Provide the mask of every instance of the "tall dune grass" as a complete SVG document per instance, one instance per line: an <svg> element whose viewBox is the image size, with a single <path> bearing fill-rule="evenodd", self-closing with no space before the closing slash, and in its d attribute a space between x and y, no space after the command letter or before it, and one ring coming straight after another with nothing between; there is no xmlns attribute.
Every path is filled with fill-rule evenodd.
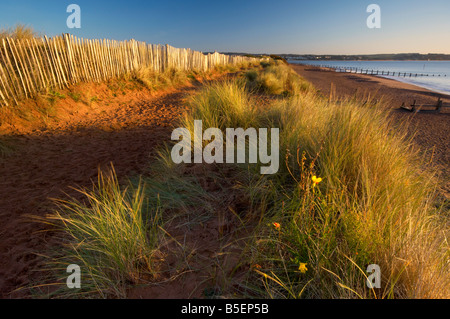
<svg viewBox="0 0 450 319"><path fill-rule="evenodd" d="M399 132L392 130L386 115L376 108L363 107L350 102L337 105L316 99L313 94L286 101L279 106L282 131L281 137L286 160L285 170L280 172L282 183L276 186L285 190L284 195L278 196L278 201L266 214L282 225L280 231L269 231L271 253L266 256L278 277L290 285L289 291L297 297L300 292L310 297L362 297L431 298L448 296L449 279L447 266L448 246L446 242L447 222L435 207L433 193L436 187L432 172L423 172L420 160ZM368 264L379 264L382 270L383 285L381 291L370 291L365 286L365 270ZM296 268L300 262L309 264L309 273L300 275ZM312 181L312 176L320 176L324 181L316 187ZM277 286L271 288L283 296L289 296L288 291L280 292ZM283 118L283 111L290 115ZM258 252L266 250L259 247Z"/></svg>
<svg viewBox="0 0 450 319"><path fill-rule="evenodd" d="M245 83L242 81L228 80L230 81L217 82L205 87L200 94L195 95L190 99L189 103L192 107L192 112L185 117L181 124L182 127L188 128L192 135L194 131L193 119L203 119L203 126L224 129L229 128L241 127L245 128L253 126L257 117L256 108L250 94L245 89Z"/></svg>
<svg viewBox="0 0 450 319"><path fill-rule="evenodd" d="M18 24L14 27L1 29L0 32L0 39L6 38L23 39L31 39L39 36L39 34L31 27L22 24Z"/></svg>
<svg viewBox="0 0 450 319"><path fill-rule="evenodd" d="M381 106L350 100L337 104L320 97L312 86L283 66L272 63L261 69L247 73L243 79L224 81L207 86L190 99L191 110L180 122L180 126L188 128L193 136L194 120L203 120L203 128L280 128L280 171L272 176L260 176L257 165L236 165L237 179L233 181L246 196L249 205L235 213L255 229L243 249L241 265L250 265L247 279L238 283L240 296L262 298L448 298L450 290L448 232L448 216L442 212L435 198L436 181L431 170L427 168L402 131L392 124ZM163 207L163 211L180 210L194 214L218 199L207 194L195 180L170 160L170 150L160 152L159 161L151 178L145 181L152 187L149 193L139 188L130 194L121 190L116 180L101 180L97 191L85 193L89 205L73 201L64 203L57 219L63 221L65 229L73 238L75 257L93 271L90 277L108 287L117 287L127 279L134 278L143 261L147 269L154 267L150 257L157 252L157 230L146 224L155 225L154 214L145 214L149 219L142 219L144 198L153 198L159 193L161 204L153 203L149 207ZM382 289L369 289L366 285L366 269L368 264L377 264L381 267ZM279 94L284 97L272 99L269 105L261 100L261 92L253 94L258 86L268 95ZM230 184L226 174L216 176L217 184ZM268 76L276 80L266 82ZM132 243L126 238L137 238Z"/></svg>
<svg viewBox="0 0 450 319"><path fill-rule="evenodd" d="M169 87L175 87L180 85L185 84L190 80L189 73L190 72L173 69L162 72L156 72L148 68L141 68L141 69L134 71L129 75L125 77L135 81L136 81L149 89L155 90L162 89Z"/></svg>
<svg viewBox="0 0 450 319"><path fill-rule="evenodd" d="M109 174L99 173L98 185L91 191L87 190L79 190L85 198L85 202L74 199L58 201L59 209L51 219L57 227L70 236L66 252L62 259L55 261L55 265L76 264L82 268L82 289L76 292L81 296L92 294L97 294L103 297L126 297L126 289L130 283L140 283L141 275L154 276L157 272L157 266L155 260L158 253L159 235L159 213L157 205L148 208L144 184L140 181L137 186L124 189L120 186L113 169Z"/></svg>
<svg viewBox="0 0 450 319"><path fill-rule="evenodd" d="M266 64L262 72L260 70L259 74L256 70L251 70L246 73L246 77L248 81L248 85L252 88L263 92L270 95L281 96L290 96L311 90L312 86L307 81L302 81L299 75L287 65L279 61L273 61Z"/></svg>
<svg viewBox="0 0 450 319"><path fill-rule="evenodd" d="M259 213L263 220L255 233L255 240L248 250L254 254L251 261L263 267L256 275L264 273L263 280L266 290L253 290L262 297L360 298L448 298L449 285L447 232L449 223L435 206L434 193L436 186L432 171L424 170L421 160L401 131L395 129L379 106L364 106L356 101L347 101L338 105L319 97L310 86L298 77L292 78L297 82L287 88L284 66L272 66L256 73L247 73L248 87L260 82L267 93L280 93L292 97L273 102L269 107L260 108L245 86L238 82L227 82L208 87L193 99L193 110L183 121L183 125L192 131L193 120L202 120L205 127L233 128L242 127L277 127L281 129L280 147L285 164L278 173L257 186L256 200L264 210ZM370 264L379 264L382 270L382 290L371 290L366 287L366 267ZM298 271L299 263L307 264L309 270L304 274ZM269 227L273 221L282 225L277 231ZM316 186L312 181L314 175L324 180Z"/></svg>

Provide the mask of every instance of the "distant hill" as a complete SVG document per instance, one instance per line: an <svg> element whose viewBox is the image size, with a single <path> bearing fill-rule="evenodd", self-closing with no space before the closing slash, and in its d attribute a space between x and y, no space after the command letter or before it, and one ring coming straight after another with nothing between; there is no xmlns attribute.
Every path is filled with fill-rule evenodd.
<svg viewBox="0 0 450 319"><path fill-rule="evenodd" d="M332 60L370 60L374 61L387 60L422 60L420 61L435 60L440 61L445 60L450 61L450 54L441 54L431 53L427 54L411 53L402 53L400 54L384 54L362 55L315 55L309 54L305 55L289 54L279 54L277 55L287 60L325 60L323 61ZM232 55L255 56L253 57L268 56L271 54L252 54L244 53L226 52L222 52L222 54Z"/></svg>
<svg viewBox="0 0 450 319"><path fill-rule="evenodd" d="M305 55L283 54L279 55L286 59L291 60L370 60L374 61L381 60L418 60L422 61L433 60L450 60L450 54L436 54L432 53L428 54L410 53L403 53L399 54L384 54L362 55Z"/></svg>

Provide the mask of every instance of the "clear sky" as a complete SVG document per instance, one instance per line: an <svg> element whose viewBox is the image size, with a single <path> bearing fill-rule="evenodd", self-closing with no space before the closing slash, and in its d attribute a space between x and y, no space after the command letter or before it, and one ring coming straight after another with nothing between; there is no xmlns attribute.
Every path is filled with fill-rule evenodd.
<svg viewBox="0 0 450 319"><path fill-rule="evenodd" d="M197 50L260 53L332 54L409 53L450 53L450 0L312 0L267 0L187 1L111 0L107 1L99 0L0 0L0 27L8 27L20 23L31 26L36 30L49 36L65 33L87 38L134 39L151 43L169 44L176 47L187 47ZM70 3L78 4L81 8L82 29L68 29L66 25L66 8ZM373 3L381 6L381 29L369 29L365 23L369 15L366 11L367 6Z"/></svg>

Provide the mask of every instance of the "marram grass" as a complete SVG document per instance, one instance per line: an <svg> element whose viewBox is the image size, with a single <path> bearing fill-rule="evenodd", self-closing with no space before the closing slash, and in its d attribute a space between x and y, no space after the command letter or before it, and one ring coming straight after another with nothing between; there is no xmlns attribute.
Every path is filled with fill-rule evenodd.
<svg viewBox="0 0 450 319"><path fill-rule="evenodd" d="M280 171L273 176L261 176L254 165L236 165L235 169L241 172L234 182L248 200L248 207L237 213L255 229L243 248L241 266L248 265L248 277L235 284L241 297L256 298L448 298L450 290L448 232L448 217L436 203L436 182L432 170L426 166L403 132L391 123L387 114L380 105L365 104L354 99L338 103L321 98L311 86L285 66L267 62L263 69L247 72L244 78L237 81L223 81L207 86L190 99L191 112L180 120L180 126L193 130L194 120L203 120L203 128L280 128ZM170 161L168 149L161 152L156 174L145 182L151 186L151 192L144 192L142 188L122 190L115 179L101 179L97 190L85 193L87 205L76 201L63 202L57 217L72 237L73 257L89 269L93 287L123 297L124 283L135 281L141 271L156 271L152 258L158 251L157 211L160 206L165 213L171 210L195 213L192 207L205 206L220 198L211 198L195 181L195 176L186 177L181 168ZM366 287L367 267L377 263L381 269L381 289L370 289ZM147 214L142 214L146 198L152 198L160 194L160 205L153 201ZM272 98L270 104L260 102L261 92ZM216 179L225 178L230 178L219 174Z"/></svg>
<svg viewBox="0 0 450 319"><path fill-rule="evenodd" d="M126 287L131 283L139 283L141 275L150 276L157 274L157 265L155 261L157 256L160 232L158 210L158 206L148 207L145 195L145 186L141 181L135 186L130 186L124 189L120 186L113 169L109 174L99 173L98 183L93 190L79 190L84 197L84 202L75 199L63 200L58 200L59 208L51 218L61 231L67 234L68 238L66 254L56 264L76 264L82 268L82 290L75 292L81 295L94 293L104 297L126 297Z"/></svg>
<svg viewBox="0 0 450 319"><path fill-rule="evenodd" d="M446 239L448 232L448 220L435 204L436 181L431 169L423 170L424 163L400 129L395 129L381 105L369 106L354 100L337 103L328 101L320 97L298 76L288 79L286 66L269 65L261 71L251 71L246 73L247 85L237 82L225 82L208 87L193 99L192 112L182 121L184 125L192 130L193 121L201 119L206 127L280 127L280 144L282 166L278 174L261 180L258 184L243 189L252 189L252 212L256 202L260 205L261 226L255 230L253 242L247 248L250 264L257 264L261 270L251 273L249 283L254 283L255 277L261 279L261 285L243 285L249 292L249 296L281 298L449 298L448 247ZM382 269L382 289L366 288L366 266L377 263ZM291 96L280 100L276 100L268 107L259 107L257 98L247 91L254 89L256 84L268 94ZM307 264L308 272L298 272L299 265ZM272 226L274 222L281 227L275 231ZM256 169L240 167L258 174Z"/></svg>

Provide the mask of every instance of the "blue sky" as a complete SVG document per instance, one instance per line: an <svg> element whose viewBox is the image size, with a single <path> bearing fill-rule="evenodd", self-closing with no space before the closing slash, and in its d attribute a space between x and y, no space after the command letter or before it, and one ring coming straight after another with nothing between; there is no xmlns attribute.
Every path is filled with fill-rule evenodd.
<svg viewBox="0 0 450 319"><path fill-rule="evenodd" d="M402 53L406 52L433 53L450 53L450 0L372 0L368 1L360 0L312 0L308 1L268 0L252 1L248 0L206 1L147 1L130 0L124 1L114 0L104 1L70 0L0 0L0 27L8 27L20 23L32 26L38 31L50 36L65 33L87 38L134 39L151 43L169 44L176 47L187 47L197 50L260 53L335 54ZM66 11L67 6L72 3L78 4L82 11L82 29L67 29L66 20L69 15ZM365 23L369 15L366 11L367 6L373 2L381 7L381 29L369 29Z"/></svg>

